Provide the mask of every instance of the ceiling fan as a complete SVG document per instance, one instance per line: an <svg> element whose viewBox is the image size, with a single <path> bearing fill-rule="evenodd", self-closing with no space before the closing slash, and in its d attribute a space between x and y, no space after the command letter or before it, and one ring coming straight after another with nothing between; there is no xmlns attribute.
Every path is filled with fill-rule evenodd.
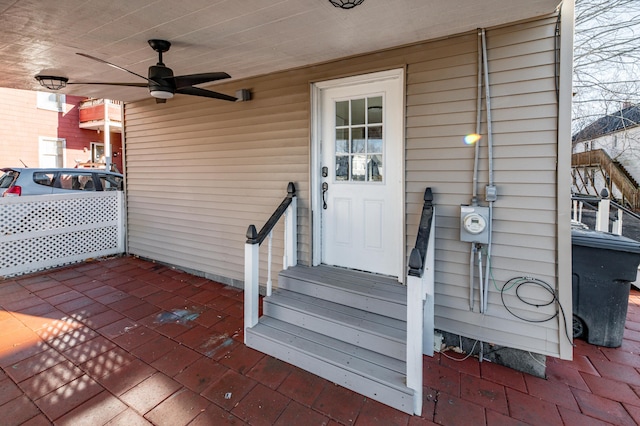
<svg viewBox="0 0 640 426"><path fill-rule="evenodd" d="M230 75L224 72L213 72L178 76L174 76L172 69L163 64L163 53L168 51L171 45L169 41L156 39L152 39L147 41L154 51L158 52L158 63L149 67L148 78L134 72L99 58L83 53L76 54L108 65L146 80L146 83L118 83L96 82L71 82L67 84L89 84L136 87L147 87L151 95L155 98L157 103L163 103L172 98L176 93L218 99L236 102L239 98L193 86L195 85L230 78Z"/></svg>

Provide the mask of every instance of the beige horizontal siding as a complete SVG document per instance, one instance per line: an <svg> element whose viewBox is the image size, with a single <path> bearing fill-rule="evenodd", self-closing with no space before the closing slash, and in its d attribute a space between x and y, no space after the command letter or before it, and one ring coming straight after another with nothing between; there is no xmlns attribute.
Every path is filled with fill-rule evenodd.
<svg viewBox="0 0 640 426"><path fill-rule="evenodd" d="M308 143L308 83L301 79L296 87L290 79L281 79L279 85L274 86L272 81L266 80L264 92L259 85L253 86L254 98L251 102L235 103L179 96L163 105L144 102L127 105L127 159L129 206L129 246L131 252L202 273L230 284L241 285L243 278L245 233L249 224L255 224L259 229L286 195L287 182L295 181L300 198L298 223L303 227L309 227L307 217L309 148ZM282 223L274 230L274 259L282 259L283 246ZM311 241L301 236L298 246L303 263ZM263 261L261 276L266 276L266 266ZM260 251L266 259L266 243ZM225 91L220 87L221 92L233 93L235 89Z"/></svg>
<svg viewBox="0 0 640 426"><path fill-rule="evenodd" d="M464 145L462 137L475 131L475 99L477 87L476 38L467 39L467 46L446 50L447 59L459 52L456 71L452 72L440 58L429 57L419 64L408 66L406 154L408 251L414 241L424 186L433 186L437 205L436 258L436 326L448 331L491 342L549 354L558 354L558 320L534 324L515 319L502 304L498 289L509 279L518 276L533 276L556 286L556 157L557 153L556 132L557 113L554 76L554 38L555 18L550 18L487 31L494 140L494 177L499 196L494 205L494 244L492 254L492 275L496 282L490 286L488 314L484 315L469 311L469 244L459 241L459 205L470 203L474 148ZM545 308L542 313L521 303L511 294L505 294L505 304L523 317L536 319L554 314L554 307ZM482 197L487 179L486 134L481 142L482 152L480 164L479 190ZM550 295L533 288L531 298L543 303L549 300ZM439 63L437 70L429 70L427 63ZM421 69L417 76L410 75L413 69Z"/></svg>
<svg viewBox="0 0 640 426"><path fill-rule="evenodd" d="M468 311L469 244L459 241L459 205L470 203L474 149L462 143L464 135L475 131L477 79L477 34L471 33L251 79L212 85L212 89L231 94L241 88L250 88L254 98L249 102L235 103L180 96L158 106L152 100L126 105L126 154L130 252L205 274L230 284L242 285L245 235L249 223L260 228L283 198L289 181L295 182L298 192L298 257L301 264L311 264L310 159L310 83L393 68L406 67L405 189L407 253L414 244L425 186L432 186L437 204L436 257L436 327L481 340L557 356L559 333L557 321L534 324L517 320L503 307L498 290L491 288L487 316ZM493 276L498 287L513 276L534 276L556 286L556 127L557 113L554 74L554 40L555 16L487 30L494 134L494 175L499 195L494 212ZM527 317L540 317L540 311L521 305L511 293L504 297L513 310ZM282 227L279 223L274 234L274 267L276 271L283 252ZM487 180L486 141L483 137L479 176L481 195ZM533 290L532 299L548 301L544 292ZM263 282L267 263L261 263ZM260 255L267 257L264 245Z"/></svg>

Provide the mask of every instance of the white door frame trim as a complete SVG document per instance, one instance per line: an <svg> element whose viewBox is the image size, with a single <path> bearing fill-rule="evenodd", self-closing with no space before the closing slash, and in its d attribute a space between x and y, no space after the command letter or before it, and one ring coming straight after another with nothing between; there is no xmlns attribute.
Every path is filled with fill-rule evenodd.
<svg viewBox="0 0 640 426"><path fill-rule="evenodd" d="M405 92L405 69L397 69L312 83L311 88L311 157L310 172L312 223L312 265L317 266L322 262L321 240L321 211L322 207L321 186L321 152L322 142L321 91L324 89L398 79L400 81L402 101L401 123L401 139L402 143L401 166L401 186L403 190L401 197L401 220L396 231L402 235L402 250L398 252L399 272L398 280L403 282L406 269L404 263L406 246L405 223L406 216L405 210Z"/></svg>

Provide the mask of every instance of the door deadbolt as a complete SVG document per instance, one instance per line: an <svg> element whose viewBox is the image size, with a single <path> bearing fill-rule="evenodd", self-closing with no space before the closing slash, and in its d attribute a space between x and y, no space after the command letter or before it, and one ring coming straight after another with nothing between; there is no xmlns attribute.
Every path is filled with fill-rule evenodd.
<svg viewBox="0 0 640 426"><path fill-rule="evenodd" d="M328 167L324 166L323 168L322 166L322 172L321 170L322 177L325 177L325 179L328 175Z"/></svg>

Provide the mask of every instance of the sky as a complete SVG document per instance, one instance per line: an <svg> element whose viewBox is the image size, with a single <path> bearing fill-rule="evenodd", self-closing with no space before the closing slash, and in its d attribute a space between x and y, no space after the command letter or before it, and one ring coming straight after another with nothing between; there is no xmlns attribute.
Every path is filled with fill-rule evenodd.
<svg viewBox="0 0 640 426"><path fill-rule="evenodd" d="M640 103L640 9L640 0L576 0L576 21L574 47L574 82L573 115L573 131L577 131L600 117L620 110L626 103L635 104Z"/></svg>

